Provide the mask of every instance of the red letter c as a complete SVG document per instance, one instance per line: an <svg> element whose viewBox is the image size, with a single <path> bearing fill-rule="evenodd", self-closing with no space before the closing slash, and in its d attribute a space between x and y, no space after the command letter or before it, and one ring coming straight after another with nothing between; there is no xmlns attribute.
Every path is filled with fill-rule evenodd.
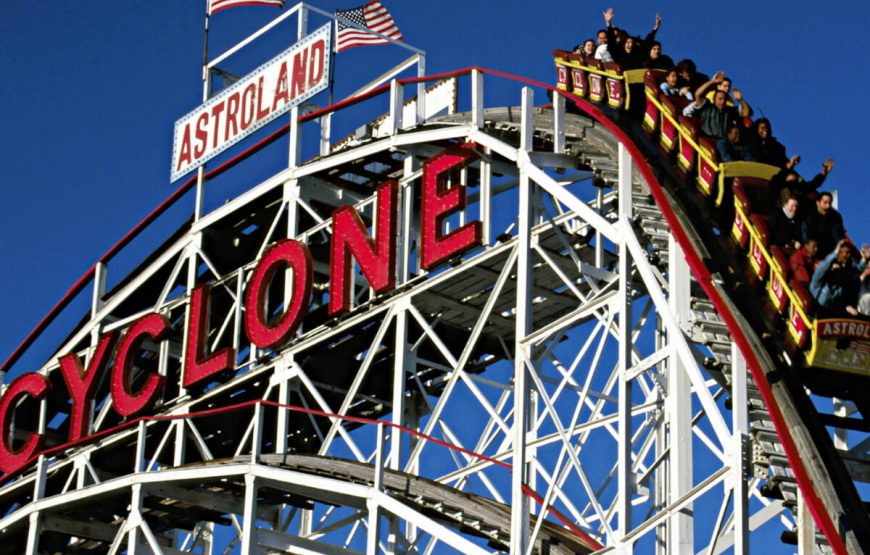
<svg viewBox="0 0 870 555"><path fill-rule="evenodd" d="M131 392L131 379L133 356L144 336L150 336L155 342L159 342L171 327L166 317L157 313L151 313L134 322L126 331L120 341L116 355L111 380L111 395L115 411L122 416L132 416L146 409L156 400L156 396L165 381L165 377L153 372L149 373L144 383L137 392Z"/></svg>
<svg viewBox="0 0 870 555"><path fill-rule="evenodd" d="M23 467L40 447L44 436L36 433L29 434L22 447L16 450L12 446L10 441L11 425L11 414L21 396L29 395L40 402L51 388L51 384L46 377L40 374L31 372L21 375L9 384L0 402L0 445L0 470L8 474L14 472Z"/></svg>

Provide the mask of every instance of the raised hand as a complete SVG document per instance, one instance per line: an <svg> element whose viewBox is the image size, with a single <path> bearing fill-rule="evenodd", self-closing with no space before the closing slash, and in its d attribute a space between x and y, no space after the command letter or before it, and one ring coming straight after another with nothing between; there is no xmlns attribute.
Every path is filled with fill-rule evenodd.
<svg viewBox="0 0 870 555"><path fill-rule="evenodd" d="M732 91L732 95L735 101L741 102L743 98L740 89L734 88Z"/></svg>
<svg viewBox="0 0 870 555"><path fill-rule="evenodd" d="M661 15L657 13L656 16L655 20L655 24L653 28L654 30L658 30L661 24L662 20L662 19Z"/></svg>
<svg viewBox="0 0 870 555"><path fill-rule="evenodd" d="M610 7L603 13L604 19L607 25L610 26L613 18L613 9L614 8Z"/></svg>
<svg viewBox="0 0 870 555"><path fill-rule="evenodd" d="M830 173L834 166L834 159L832 158L828 158L823 162L822 167L822 174L826 176Z"/></svg>

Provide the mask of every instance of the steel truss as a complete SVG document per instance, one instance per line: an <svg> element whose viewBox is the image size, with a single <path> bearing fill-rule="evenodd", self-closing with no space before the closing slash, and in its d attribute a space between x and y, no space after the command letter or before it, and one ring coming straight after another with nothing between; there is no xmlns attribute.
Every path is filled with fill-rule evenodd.
<svg viewBox="0 0 870 555"><path fill-rule="evenodd" d="M306 125L295 112L290 129L290 165L212 211L203 210L205 190L196 196L195 218L128 278L106 290L106 266L98 267L91 312L56 351L80 353L86 365L101 335L152 311L166 315L177 331L185 328L190 290L204 282L212 285L209 351L232 345L238 354L234 371L206 387L188 392L180 382L184 338L179 332L158 346L143 344L139 365L169 377L155 416L128 423L112 412L106 384L101 384L90 429L99 438L40 458L31 469L1 489L3 552L201 553L507 552L691 553L748 552L751 532L778 518L790 529L796 524L782 503L762 496L749 464L748 376L739 352L732 345L728 380L714 380L703 365L711 350L691 337L693 285L685 259L672 236L664 247L639 228L639 209L650 211L649 192L625 146L592 120L565 112L561 97L551 109L535 108L532 88L521 88L518 111L485 110L483 73L472 70L468 111L402 121L403 86L390 83L390 132L383 137L362 137L300 164L303 129L328 146L342 112L312 118ZM378 297L356 273L352 311L339 319L325 316L331 209L352 203L372 226L375 200L370 191L387 177L400 182L397 290ZM289 236L309 244L315 262L315 301L298 337L279 351L258 350L244 335L241 297L254 264L270 243ZM453 177L454 185L468 187L468 207L447 222L451 228L475 219L482 222L483 246L431 273L420 270L416 246L421 163L448 145L474 142L479 159ZM55 443L63 443L65 415L45 401L36 410L40 431ZM293 292L279 275L268 299L277 312ZM40 371L63 390L54 356Z"/></svg>

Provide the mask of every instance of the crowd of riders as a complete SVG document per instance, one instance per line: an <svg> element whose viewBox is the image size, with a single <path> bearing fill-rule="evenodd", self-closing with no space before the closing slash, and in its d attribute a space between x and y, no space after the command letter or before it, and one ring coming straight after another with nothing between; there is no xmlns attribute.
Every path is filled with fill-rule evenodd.
<svg viewBox="0 0 870 555"><path fill-rule="evenodd" d="M779 247L787 256L795 280L808 288L816 304L816 314L821 317L870 317L870 246L865 244L859 251L847 236L841 215L833 206L834 196L821 188L834 166L833 159L826 159L818 173L812 180L804 180L795 169L800 161L800 155L787 156L785 147L773 136L771 122L766 118L753 119L753 111L739 89L732 87L732 81L721 70L710 77L698 71L693 60L683 59L676 63L662 51L662 44L655 38L663 20L657 13L652 29L642 38L614 26L614 9L608 8L603 15L606 26L597 32L595 39L587 39L574 47L574 52L600 61L617 63L622 70L640 69L663 70L666 76L660 86L662 94L684 97L683 115L698 117L700 135L715 139L720 162L753 161L780 167L779 172L770 180L765 201L771 245Z"/></svg>

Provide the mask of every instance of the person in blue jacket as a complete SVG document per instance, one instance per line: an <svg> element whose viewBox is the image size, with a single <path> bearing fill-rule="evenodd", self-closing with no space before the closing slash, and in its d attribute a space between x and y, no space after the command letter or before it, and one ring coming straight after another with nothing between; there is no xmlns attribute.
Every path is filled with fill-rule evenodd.
<svg viewBox="0 0 870 555"><path fill-rule="evenodd" d="M844 239L838 242L835 250L828 255L819 264L813 274L810 284L810 292L816 300L820 316L842 316L846 315L855 316L859 314L857 308L861 274L867 266L868 259L870 259L870 245L863 245L861 253L861 261L856 264L852 256L853 247L848 240Z"/></svg>

